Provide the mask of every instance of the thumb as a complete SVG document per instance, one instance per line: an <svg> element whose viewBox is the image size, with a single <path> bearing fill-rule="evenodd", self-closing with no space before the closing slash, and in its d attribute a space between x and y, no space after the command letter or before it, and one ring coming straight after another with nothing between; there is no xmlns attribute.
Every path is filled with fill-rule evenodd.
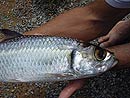
<svg viewBox="0 0 130 98"><path fill-rule="evenodd" d="M112 46L112 43L109 41L107 41L102 43L101 42L100 47L105 48Z"/></svg>
<svg viewBox="0 0 130 98"><path fill-rule="evenodd" d="M85 80L83 78L82 80L78 80L72 81L72 82L68 84L68 86L64 88L62 92L60 94L59 98L68 98L77 90L81 88L84 84Z"/></svg>
<svg viewBox="0 0 130 98"><path fill-rule="evenodd" d="M98 40L99 43L102 43L108 40L109 40L109 35L107 33L107 35L100 37Z"/></svg>

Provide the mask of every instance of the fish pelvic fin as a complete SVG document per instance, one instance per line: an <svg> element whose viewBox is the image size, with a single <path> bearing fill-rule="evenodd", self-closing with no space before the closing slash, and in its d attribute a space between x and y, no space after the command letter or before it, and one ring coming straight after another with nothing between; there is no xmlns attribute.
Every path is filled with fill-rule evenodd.
<svg viewBox="0 0 130 98"><path fill-rule="evenodd" d="M0 29L0 42L1 42L7 39L13 38L18 36L22 36L22 34L15 32L17 31L13 31L6 29Z"/></svg>

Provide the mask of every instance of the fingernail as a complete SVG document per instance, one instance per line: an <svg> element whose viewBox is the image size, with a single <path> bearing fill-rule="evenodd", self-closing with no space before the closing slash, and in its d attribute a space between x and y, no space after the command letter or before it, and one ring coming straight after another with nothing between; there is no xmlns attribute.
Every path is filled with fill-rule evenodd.
<svg viewBox="0 0 130 98"><path fill-rule="evenodd" d="M58 98L67 98L65 97L60 95Z"/></svg>
<svg viewBox="0 0 130 98"><path fill-rule="evenodd" d="M104 41L103 38L105 37L100 37L99 39L98 37L98 42L100 42L100 43Z"/></svg>
<svg viewBox="0 0 130 98"><path fill-rule="evenodd" d="M61 92L58 98L67 98L66 95L68 94L64 93Z"/></svg>
<svg viewBox="0 0 130 98"><path fill-rule="evenodd" d="M98 42L101 42L101 38L100 39L99 37Z"/></svg>
<svg viewBox="0 0 130 98"><path fill-rule="evenodd" d="M62 98L62 96L60 94L58 98Z"/></svg>

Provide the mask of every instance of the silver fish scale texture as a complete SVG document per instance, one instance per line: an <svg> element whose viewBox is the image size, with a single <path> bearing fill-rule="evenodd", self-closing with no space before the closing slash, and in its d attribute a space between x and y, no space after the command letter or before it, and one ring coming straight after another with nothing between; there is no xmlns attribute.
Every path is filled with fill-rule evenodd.
<svg viewBox="0 0 130 98"><path fill-rule="evenodd" d="M73 47L71 48L78 47L80 43L76 40L68 38L62 37L57 37L41 36L19 36L21 37L17 37L13 39L11 39L6 41L0 45L0 49L1 51L7 49L7 50L10 49L14 49L12 48L16 49L21 48L23 44L26 48L28 48L32 47L32 46L37 48L38 47L51 47L49 48L53 47L66 46L64 45L68 46Z"/></svg>
<svg viewBox="0 0 130 98"><path fill-rule="evenodd" d="M34 79L38 77L39 77L39 80L41 80L41 76L45 76L45 74L49 73L53 74L57 73L62 74L70 70L71 59L71 55L72 51L78 47L79 43L75 40L59 37L53 37L29 36L23 36L19 37L16 37L18 38L8 40L2 43L0 43L0 52L1 50L0 57L0 69L2 69L2 71L0 71L1 78L0 80L7 80L7 78L14 79L14 80L17 79L23 81L24 81L24 79L30 78ZM22 79L18 77L23 77Z"/></svg>

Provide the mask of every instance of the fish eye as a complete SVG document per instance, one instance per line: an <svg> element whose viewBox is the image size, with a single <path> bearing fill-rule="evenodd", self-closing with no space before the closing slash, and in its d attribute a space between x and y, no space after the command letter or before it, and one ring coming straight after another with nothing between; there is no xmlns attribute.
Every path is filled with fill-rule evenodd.
<svg viewBox="0 0 130 98"><path fill-rule="evenodd" d="M107 54L107 51L101 48L97 47L96 47L94 51L94 55L96 59L96 60L100 61L104 60Z"/></svg>

